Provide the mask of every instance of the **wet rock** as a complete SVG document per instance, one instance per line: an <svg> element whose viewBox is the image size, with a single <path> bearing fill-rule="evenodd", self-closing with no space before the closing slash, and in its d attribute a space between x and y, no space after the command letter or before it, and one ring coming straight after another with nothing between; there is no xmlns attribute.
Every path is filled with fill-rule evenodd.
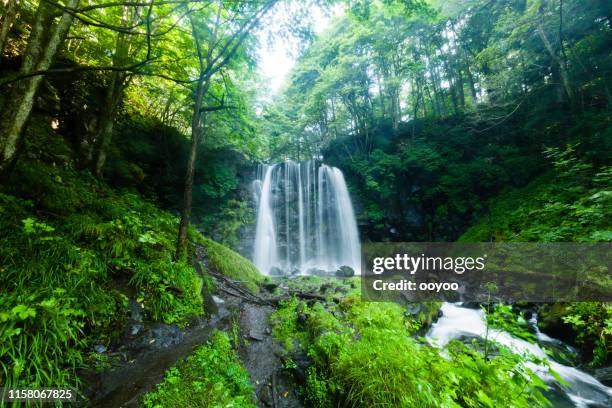
<svg viewBox="0 0 612 408"><path fill-rule="evenodd" d="M300 352L292 355L290 360L284 360L284 365L288 371L298 384L302 385L306 384L307 375L307 371L310 365L310 361L305 353Z"/></svg>
<svg viewBox="0 0 612 408"><path fill-rule="evenodd" d="M575 342L576 334L570 325L563 321L563 317L566 312L565 306L563 304L555 303L553 304L543 304L537 312L539 317L538 322L538 326L542 332L550 336L561 340L572 345Z"/></svg>
<svg viewBox="0 0 612 408"><path fill-rule="evenodd" d="M328 272L321 269L316 268L312 268L308 270L307 269L307 274L312 276L316 276L325 277L330 275Z"/></svg>
<svg viewBox="0 0 612 408"><path fill-rule="evenodd" d="M593 370L592 375L603 384L609 387L612 387L612 367L604 367Z"/></svg>
<svg viewBox="0 0 612 408"><path fill-rule="evenodd" d="M138 335L143 329L145 327L141 324L131 324L129 328L129 334L130 336L134 336Z"/></svg>
<svg viewBox="0 0 612 408"><path fill-rule="evenodd" d="M269 275L272 276L283 276L284 274L282 270L280 268L276 267L271 267L269 271Z"/></svg>
<svg viewBox="0 0 612 408"><path fill-rule="evenodd" d="M342 285L335 287L334 291L337 293L341 293L344 294L348 292L348 288L346 286Z"/></svg>
<svg viewBox="0 0 612 408"><path fill-rule="evenodd" d="M94 351L99 354L105 353L104 352L107 350L106 346L105 346L101 344L95 344L93 347Z"/></svg>
<svg viewBox="0 0 612 408"><path fill-rule="evenodd" d="M481 308L481 303L477 302L463 302L461 305L461 306L466 308L480 310Z"/></svg>
<svg viewBox="0 0 612 408"><path fill-rule="evenodd" d="M333 288L333 284L331 283L324 283L324 284L320 286L319 291L322 293L326 293Z"/></svg>
<svg viewBox="0 0 612 408"><path fill-rule="evenodd" d="M297 276L301 274L301 271L299 269L295 269L290 272L291 277L292 276Z"/></svg>
<svg viewBox="0 0 612 408"><path fill-rule="evenodd" d="M249 339L257 341L263 341L265 337L264 338L264 334L253 330L251 330L248 337Z"/></svg>
<svg viewBox="0 0 612 408"><path fill-rule="evenodd" d="M182 342L184 335L184 333L176 326L159 323L148 330L143 332L133 343L129 345L129 348L136 350L147 348L157 349L168 348Z"/></svg>
<svg viewBox="0 0 612 408"><path fill-rule="evenodd" d="M422 304L418 303L410 303L406 305L406 314L409 316L418 316L421 312L424 306Z"/></svg>
<svg viewBox="0 0 612 408"><path fill-rule="evenodd" d="M205 312L209 315L215 315L219 313L219 308L217 303L214 298L208 291L202 290L202 295L204 308Z"/></svg>
<svg viewBox="0 0 612 408"><path fill-rule="evenodd" d="M214 295L212 297L214 302L218 305L226 303L225 302L225 300L218 296Z"/></svg>
<svg viewBox="0 0 612 408"><path fill-rule="evenodd" d="M269 292L273 292L278 288L278 284L273 282L268 282L263 284L263 288Z"/></svg>
<svg viewBox="0 0 612 408"><path fill-rule="evenodd" d="M337 277L344 278L350 278L354 276L355 275L355 271L350 267L345 265L343 266L342 266L337 270L335 274Z"/></svg>
<svg viewBox="0 0 612 408"><path fill-rule="evenodd" d="M142 322L143 320L143 310L140 304L135 301L134 299L130 298L128 302L128 308L130 313L130 317L132 321L138 322Z"/></svg>
<svg viewBox="0 0 612 408"><path fill-rule="evenodd" d="M270 387L266 385L261 390L258 396L260 402L265 406L269 407L273 407L274 405L271 391Z"/></svg>

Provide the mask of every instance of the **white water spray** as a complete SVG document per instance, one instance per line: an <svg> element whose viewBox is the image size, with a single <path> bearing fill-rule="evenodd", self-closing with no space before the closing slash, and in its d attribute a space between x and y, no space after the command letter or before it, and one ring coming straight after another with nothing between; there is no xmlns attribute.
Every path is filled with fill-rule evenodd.
<svg viewBox="0 0 612 408"><path fill-rule="evenodd" d="M310 274L317 270L331 273L342 266L350 266L358 275L360 271L360 243L353 208L343 175L339 169L312 161L300 162L288 161L280 164L262 166L253 185L254 195L257 208L257 220L254 253L254 263L263 274L275 273Z"/></svg>

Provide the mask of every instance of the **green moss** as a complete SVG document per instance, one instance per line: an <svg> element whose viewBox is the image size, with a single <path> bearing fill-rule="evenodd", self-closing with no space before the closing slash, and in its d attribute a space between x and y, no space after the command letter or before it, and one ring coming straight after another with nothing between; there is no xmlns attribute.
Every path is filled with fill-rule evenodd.
<svg viewBox="0 0 612 408"><path fill-rule="evenodd" d="M234 280L242 283L253 293L257 293L259 288L259 284L263 282L265 278L250 261L228 248L212 240L200 235L199 237L196 237L196 242L204 246L209 267L218 272Z"/></svg>
<svg viewBox="0 0 612 408"><path fill-rule="evenodd" d="M166 372L163 382L157 385L155 390L145 395L144 400L144 407L151 408L182 407L221 407L250 408L255 406L251 401L252 389L248 373L240 364L236 354L232 349L229 338L226 333L216 332L206 344L196 349L191 356Z"/></svg>
<svg viewBox="0 0 612 408"><path fill-rule="evenodd" d="M286 301L282 301L279 308L272 313L270 320L273 326L272 333L275 338L280 341L286 351L292 351L294 347L294 341L298 339L297 322L298 317L297 310L298 302L296 298L292 298Z"/></svg>

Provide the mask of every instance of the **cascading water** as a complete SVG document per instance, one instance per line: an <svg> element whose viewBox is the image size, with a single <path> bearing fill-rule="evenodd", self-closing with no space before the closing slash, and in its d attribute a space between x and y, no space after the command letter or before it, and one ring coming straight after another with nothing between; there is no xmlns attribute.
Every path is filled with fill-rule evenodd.
<svg viewBox="0 0 612 408"><path fill-rule="evenodd" d="M503 345L520 354L527 353L539 358L548 360L551 369L567 382L567 386L561 386L549 373L547 368L530 363L526 364L544 380L553 386L548 396L555 408L577 407L575 408L607 407L612 406L612 389L607 387L588 374L573 367L567 366L551 360L542 348L537 344L513 337L508 333L501 330L491 329L488 334L490 339ZM456 304L445 303L442 307L442 316L432 326L427 336L428 341L438 346L443 346L453 339L476 337L484 338L486 334L485 315L482 310L469 309ZM546 342L560 342L536 331L538 340Z"/></svg>
<svg viewBox="0 0 612 408"><path fill-rule="evenodd" d="M312 274L318 271L332 272L343 266L350 266L358 275L360 271L360 243L353 208L343 175L339 169L311 161L299 162L287 161L279 164L259 166L257 177L253 184L254 195L257 211L257 219L254 252L254 263L263 274Z"/></svg>

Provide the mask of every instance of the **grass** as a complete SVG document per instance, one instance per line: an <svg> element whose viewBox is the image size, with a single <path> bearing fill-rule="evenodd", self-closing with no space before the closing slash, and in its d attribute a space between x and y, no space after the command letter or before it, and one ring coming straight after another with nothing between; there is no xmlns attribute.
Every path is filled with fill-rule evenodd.
<svg viewBox="0 0 612 408"><path fill-rule="evenodd" d="M184 361L166 372L164 380L152 391L144 396L144 407L151 408L183 407L186 408L215 407L256 408L250 399L253 392L248 373L240 364L236 354L232 348L228 335L222 332L216 332L212 336L210 341L196 349L194 353Z"/></svg>

